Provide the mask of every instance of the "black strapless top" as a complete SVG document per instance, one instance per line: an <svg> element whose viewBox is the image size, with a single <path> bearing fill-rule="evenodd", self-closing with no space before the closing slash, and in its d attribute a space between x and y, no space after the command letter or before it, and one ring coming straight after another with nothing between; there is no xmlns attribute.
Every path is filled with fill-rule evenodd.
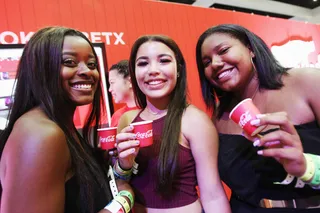
<svg viewBox="0 0 320 213"><path fill-rule="evenodd" d="M72 178L68 180L65 184L65 209L64 213L77 213L81 212L80 210L79 195L80 191L80 187L77 179L74 175ZM110 199L103 190L103 189L96 184L94 184L93 192L92 194L93 198L94 212L96 213L103 209L109 202ZM94 181L91 182L94 183Z"/></svg>
<svg viewBox="0 0 320 213"><path fill-rule="evenodd" d="M282 165L272 158L260 156L257 154L258 148L253 146L253 143L241 135L219 134L220 143L219 150L219 170L221 178L231 189L233 195L232 197L244 202L252 207L258 207L260 200L264 198L275 200L287 200L295 198L303 198L315 195L320 195L320 190L315 190L306 184L303 188L295 188L296 178L290 185L282 185L274 184L274 182L280 182L284 180L287 174ZM320 155L320 128L316 121L295 126L302 142L305 153L310 153ZM301 212L301 210L292 210L289 212ZM302 212L308 212L311 210L305 210ZM286 212L283 208L281 212ZM250 211L240 211L242 212L248 212ZM272 211L270 208L268 212ZM239 211L232 211L235 212L241 212Z"/></svg>

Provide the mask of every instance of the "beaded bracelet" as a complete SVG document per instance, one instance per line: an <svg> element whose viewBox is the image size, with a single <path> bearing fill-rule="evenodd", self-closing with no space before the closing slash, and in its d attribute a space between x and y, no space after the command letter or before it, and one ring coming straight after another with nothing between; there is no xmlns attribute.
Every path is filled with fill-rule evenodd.
<svg viewBox="0 0 320 213"><path fill-rule="evenodd" d="M303 175L298 178L305 182L309 182L314 176L315 172L315 164L314 159L311 154L307 154L305 153L303 154L306 160L306 170Z"/></svg>
<svg viewBox="0 0 320 213"><path fill-rule="evenodd" d="M129 213L131 209L129 204L127 200L123 197L118 195L119 196L117 196L113 199L120 203L123 208L125 211L125 213Z"/></svg>
<svg viewBox="0 0 320 213"><path fill-rule="evenodd" d="M127 181L129 181L131 177L132 172L132 168L129 170L124 170L120 167L118 159L113 166L113 171L114 175L116 178L117 179L121 179Z"/></svg>
<svg viewBox="0 0 320 213"><path fill-rule="evenodd" d="M132 208L134 204L134 200L132 195L129 191L125 190L121 190L118 195L126 197L130 200L130 207Z"/></svg>
<svg viewBox="0 0 320 213"><path fill-rule="evenodd" d="M116 179L120 179L126 181L130 181L131 177L131 175L124 175L118 174L116 170L113 170L114 175Z"/></svg>

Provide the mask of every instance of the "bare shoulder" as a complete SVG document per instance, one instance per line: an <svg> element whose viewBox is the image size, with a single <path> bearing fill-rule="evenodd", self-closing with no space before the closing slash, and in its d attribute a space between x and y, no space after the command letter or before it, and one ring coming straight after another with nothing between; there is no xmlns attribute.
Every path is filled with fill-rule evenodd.
<svg viewBox="0 0 320 213"><path fill-rule="evenodd" d="M189 136L195 133L200 133L204 131L210 131L215 132L216 130L212 120L209 117L206 113L195 106L193 105L189 105L186 109L183 115L182 120L182 130L184 135L189 135Z"/></svg>
<svg viewBox="0 0 320 213"><path fill-rule="evenodd" d="M60 129L58 125L46 117L43 112L36 110L38 111L31 111L27 113L22 116L17 120L9 137L4 151L4 155L8 153L12 153L19 154L23 158L33 158L37 156L49 157L49 155L58 155L61 160L67 162L70 156L64 132Z"/></svg>
<svg viewBox="0 0 320 213"><path fill-rule="evenodd" d="M183 115L182 120L182 121L189 122L201 123L202 122L208 122L212 123L211 119L209 117L206 113L195 106L193 105L189 105L186 109Z"/></svg>
<svg viewBox="0 0 320 213"><path fill-rule="evenodd" d="M320 69L314 68L293 68L288 71L289 75L287 79L294 85L299 86L309 86L307 85L313 86L315 86L311 84L315 82L319 83L320 77Z"/></svg>
<svg viewBox="0 0 320 213"><path fill-rule="evenodd" d="M119 132L124 128L129 125L138 114L141 110L142 109L134 109L136 110L131 110L126 112L120 117L117 130Z"/></svg>
<svg viewBox="0 0 320 213"><path fill-rule="evenodd" d="M32 141L55 141L58 143L50 143L53 144L66 144L65 134L64 133L60 127L54 122L46 117L45 115L41 113L41 115L38 111L36 112L29 112L19 118L15 124L12 133L13 136L22 136L23 134L23 141L27 141L32 138ZM47 145L51 146L50 144Z"/></svg>

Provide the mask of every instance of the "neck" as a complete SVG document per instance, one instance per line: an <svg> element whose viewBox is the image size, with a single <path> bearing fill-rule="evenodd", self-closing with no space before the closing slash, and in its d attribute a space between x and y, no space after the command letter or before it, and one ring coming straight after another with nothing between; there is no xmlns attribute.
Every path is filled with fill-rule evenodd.
<svg viewBox="0 0 320 213"><path fill-rule="evenodd" d="M136 107L135 98L134 100L134 95L132 94L128 99L126 102L127 107L130 108Z"/></svg>
<svg viewBox="0 0 320 213"><path fill-rule="evenodd" d="M167 111L167 104L165 105L161 105L158 103L156 104L158 105L156 105L150 101L148 100L147 99L147 104L146 108L148 112L154 115L161 115L166 113Z"/></svg>
<svg viewBox="0 0 320 213"><path fill-rule="evenodd" d="M244 89L240 90L238 91L240 92L235 93L235 96L240 100L242 100L248 98L254 99L259 89L259 81L257 77L255 76L253 76L253 77L248 85L246 85Z"/></svg>

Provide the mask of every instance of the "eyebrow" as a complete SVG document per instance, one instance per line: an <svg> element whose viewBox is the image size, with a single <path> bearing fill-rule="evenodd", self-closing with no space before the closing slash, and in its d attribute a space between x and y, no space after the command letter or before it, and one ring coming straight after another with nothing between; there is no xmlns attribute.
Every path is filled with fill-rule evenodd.
<svg viewBox="0 0 320 213"><path fill-rule="evenodd" d="M160 58L159 57L167 56L171 58L173 58L173 56L169 54L163 53L165 54L160 54L156 57ZM137 61L136 62L141 59L147 59L150 57L146 56L141 56L135 60Z"/></svg>
<svg viewBox="0 0 320 213"><path fill-rule="evenodd" d="M228 45L228 43L224 42L221 43L213 48L214 49L210 49L210 51L214 50L212 51L217 51L219 49L224 45ZM204 56L206 57L202 57L202 60L206 59L208 57Z"/></svg>
<svg viewBox="0 0 320 213"><path fill-rule="evenodd" d="M74 52L66 51L61 53L63 54L61 55L70 55L76 57L77 57L78 53L77 55L77 52ZM95 58L95 56L94 55L90 53L89 56L89 58Z"/></svg>

